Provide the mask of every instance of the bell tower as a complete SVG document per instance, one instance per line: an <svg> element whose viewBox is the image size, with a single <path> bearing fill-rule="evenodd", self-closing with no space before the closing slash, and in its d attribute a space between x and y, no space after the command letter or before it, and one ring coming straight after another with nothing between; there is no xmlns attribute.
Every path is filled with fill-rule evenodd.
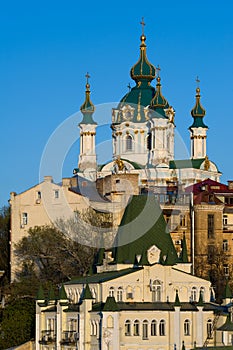
<svg viewBox="0 0 233 350"><path fill-rule="evenodd" d="M96 170L97 163L96 156L95 143L95 139L97 123L93 119L93 114L95 110L95 106L93 104L90 99L90 87L89 80L90 76L87 72L86 77L86 85L85 100L80 109L83 115L83 120L79 123L80 133L80 151L78 167L79 167L79 171L83 171L88 169L92 169Z"/></svg>
<svg viewBox="0 0 233 350"><path fill-rule="evenodd" d="M203 121L206 112L204 108L202 106L200 100L201 95L200 94L200 89L198 86L196 89L196 102L194 107L191 111L191 114L193 118L193 123L189 128L190 132L191 146L191 158L196 159L205 158L206 156L206 140L207 136L206 133L209 127L205 125ZM197 83L199 83L198 77L197 79Z"/></svg>

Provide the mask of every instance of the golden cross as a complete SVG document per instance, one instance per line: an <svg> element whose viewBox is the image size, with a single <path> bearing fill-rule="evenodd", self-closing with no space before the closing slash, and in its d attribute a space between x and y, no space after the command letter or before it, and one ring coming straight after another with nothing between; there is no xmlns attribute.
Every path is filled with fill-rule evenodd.
<svg viewBox="0 0 233 350"><path fill-rule="evenodd" d="M144 28L145 26L144 17L142 17L142 21L140 23L142 26L142 35L144 35Z"/></svg>
<svg viewBox="0 0 233 350"><path fill-rule="evenodd" d="M87 72L85 76L87 80L86 82L88 85L89 81L88 79L90 78L90 76L88 72Z"/></svg>
<svg viewBox="0 0 233 350"><path fill-rule="evenodd" d="M199 85L200 81L198 75L196 78L197 87L199 87Z"/></svg>
<svg viewBox="0 0 233 350"><path fill-rule="evenodd" d="M161 69L159 65L156 67L156 69L158 73L158 77L160 77L160 73Z"/></svg>

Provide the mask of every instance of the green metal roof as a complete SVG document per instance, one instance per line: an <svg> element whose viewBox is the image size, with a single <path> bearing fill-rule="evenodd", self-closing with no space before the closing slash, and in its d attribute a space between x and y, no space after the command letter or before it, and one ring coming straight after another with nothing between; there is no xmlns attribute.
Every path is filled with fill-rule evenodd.
<svg viewBox="0 0 233 350"><path fill-rule="evenodd" d="M119 311L119 309L118 304L117 304L115 299L114 296L108 296L106 300L106 303L104 304L103 311L110 311L112 312Z"/></svg>
<svg viewBox="0 0 233 350"><path fill-rule="evenodd" d="M62 300L67 300L68 299L67 296L63 283L59 291L59 299Z"/></svg>
<svg viewBox="0 0 233 350"><path fill-rule="evenodd" d="M118 109L122 109L124 106L129 105L133 108L134 108L134 112L132 118L130 118L130 121L136 123L142 123L147 121L146 116L144 110L145 107L149 106L153 97L155 93L155 88L150 85L148 85L148 82L143 81L139 84L132 88L121 100L117 108ZM122 115L119 112L119 116L117 122L118 123L124 122L127 120L124 120Z"/></svg>
<svg viewBox="0 0 233 350"><path fill-rule="evenodd" d="M205 125L203 121L203 119L206 113L205 109L202 106L200 100L200 88L197 88L196 91L196 100L194 108L191 110L191 114L193 118L194 118L193 123L189 128L189 129L193 128L197 128L199 127L203 128L208 129L208 126Z"/></svg>
<svg viewBox="0 0 233 350"><path fill-rule="evenodd" d="M92 116L95 110L95 108L93 104L90 99L90 86L88 82L87 82L86 86L85 99L84 103L81 105L80 109L83 115L83 118L79 125L84 124L98 124L93 120Z"/></svg>
<svg viewBox="0 0 233 350"><path fill-rule="evenodd" d="M180 254L179 260L184 263L188 263L189 262L188 259L187 245L186 242L185 234L183 234L182 245L181 256Z"/></svg>
<svg viewBox="0 0 233 350"><path fill-rule="evenodd" d="M205 160L205 158L201 158L197 159L191 159L177 160L173 160L169 162L169 168L172 169L192 168L196 169L200 169L200 168L202 164Z"/></svg>
<svg viewBox="0 0 233 350"><path fill-rule="evenodd" d="M194 128L200 128L198 127L208 129L208 126L205 125L203 121L203 117L195 117L193 121L193 123L189 128L189 129Z"/></svg>
<svg viewBox="0 0 233 350"><path fill-rule="evenodd" d="M224 331L233 331L233 322L231 322L230 317L230 315L228 314L225 322L222 326L218 327L217 330Z"/></svg>
<svg viewBox="0 0 233 350"><path fill-rule="evenodd" d="M139 268L129 268L125 269L122 269L124 270L105 272L96 274L89 276L82 277L75 279L70 280L70 281L65 283L65 285L74 284L80 284L89 283L87 284L96 283L100 283L114 279L128 274L133 273L141 269Z"/></svg>
<svg viewBox="0 0 233 350"><path fill-rule="evenodd" d="M153 196L149 195L141 195L137 196L133 196L126 208L114 242L113 256L116 263L128 263L135 264L135 256L141 256L145 265L149 264L145 260L147 256L147 251L151 246L155 245L161 250L160 259L160 263L167 265L172 265L178 262L178 258L170 234L166 230L166 224L160 206Z"/></svg>
<svg viewBox="0 0 233 350"><path fill-rule="evenodd" d="M86 286L84 290L83 297L82 295L82 300L91 299L93 299L92 292L91 294L90 288L88 284L86 284Z"/></svg>
<svg viewBox="0 0 233 350"><path fill-rule="evenodd" d="M141 40L140 51L140 55L139 59L135 65L131 68L130 74L133 80L142 82L141 81L143 80L150 81L154 79L156 74L156 70L154 66L148 61L146 53L146 47L145 40L146 42L146 37L145 35L141 35L140 40Z"/></svg>
<svg viewBox="0 0 233 350"><path fill-rule="evenodd" d="M177 306L175 307L180 306L181 306L180 300L179 299L178 290L176 290L176 294L174 306Z"/></svg>
<svg viewBox="0 0 233 350"><path fill-rule="evenodd" d="M156 91L154 96L151 102L151 108L158 113L159 116L164 118L168 119L168 118L165 113L165 108L166 110L169 106L169 104L168 102L162 94L161 89L161 82L160 84L161 78L159 77L157 77ZM153 117L156 117L156 115L154 116L153 114Z"/></svg>

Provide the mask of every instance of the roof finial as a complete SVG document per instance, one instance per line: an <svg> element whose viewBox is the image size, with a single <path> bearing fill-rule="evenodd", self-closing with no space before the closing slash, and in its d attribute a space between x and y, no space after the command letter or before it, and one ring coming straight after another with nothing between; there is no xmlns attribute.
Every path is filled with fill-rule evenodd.
<svg viewBox="0 0 233 350"><path fill-rule="evenodd" d="M144 17L142 17L142 19L140 23L142 27L142 34L144 37L144 29L145 25L146 25L144 21Z"/></svg>
<svg viewBox="0 0 233 350"><path fill-rule="evenodd" d="M158 66L156 68L157 73L157 77L160 78L160 73L161 69L159 63Z"/></svg>
<svg viewBox="0 0 233 350"><path fill-rule="evenodd" d="M131 90L131 86L129 82L127 86L127 88L129 89L129 93Z"/></svg>
<svg viewBox="0 0 233 350"><path fill-rule="evenodd" d="M86 84L89 84L89 80L90 76L88 72L87 72L85 76L86 78Z"/></svg>
<svg viewBox="0 0 233 350"><path fill-rule="evenodd" d="M196 83L197 85L196 90L198 97L200 94L200 87L199 86L200 80L198 76L196 78Z"/></svg>

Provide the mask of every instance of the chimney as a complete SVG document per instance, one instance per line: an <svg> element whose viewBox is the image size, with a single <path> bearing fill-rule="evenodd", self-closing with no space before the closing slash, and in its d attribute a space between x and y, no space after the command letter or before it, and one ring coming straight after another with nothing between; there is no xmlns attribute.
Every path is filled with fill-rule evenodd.
<svg viewBox="0 0 233 350"><path fill-rule="evenodd" d="M228 188L229 190L233 190L233 180L228 180Z"/></svg>
<svg viewBox="0 0 233 350"><path fill-rule="evenodd" d="M52 183L53 181L53 180L52 176L44 176L44 182Z"/></svg>

